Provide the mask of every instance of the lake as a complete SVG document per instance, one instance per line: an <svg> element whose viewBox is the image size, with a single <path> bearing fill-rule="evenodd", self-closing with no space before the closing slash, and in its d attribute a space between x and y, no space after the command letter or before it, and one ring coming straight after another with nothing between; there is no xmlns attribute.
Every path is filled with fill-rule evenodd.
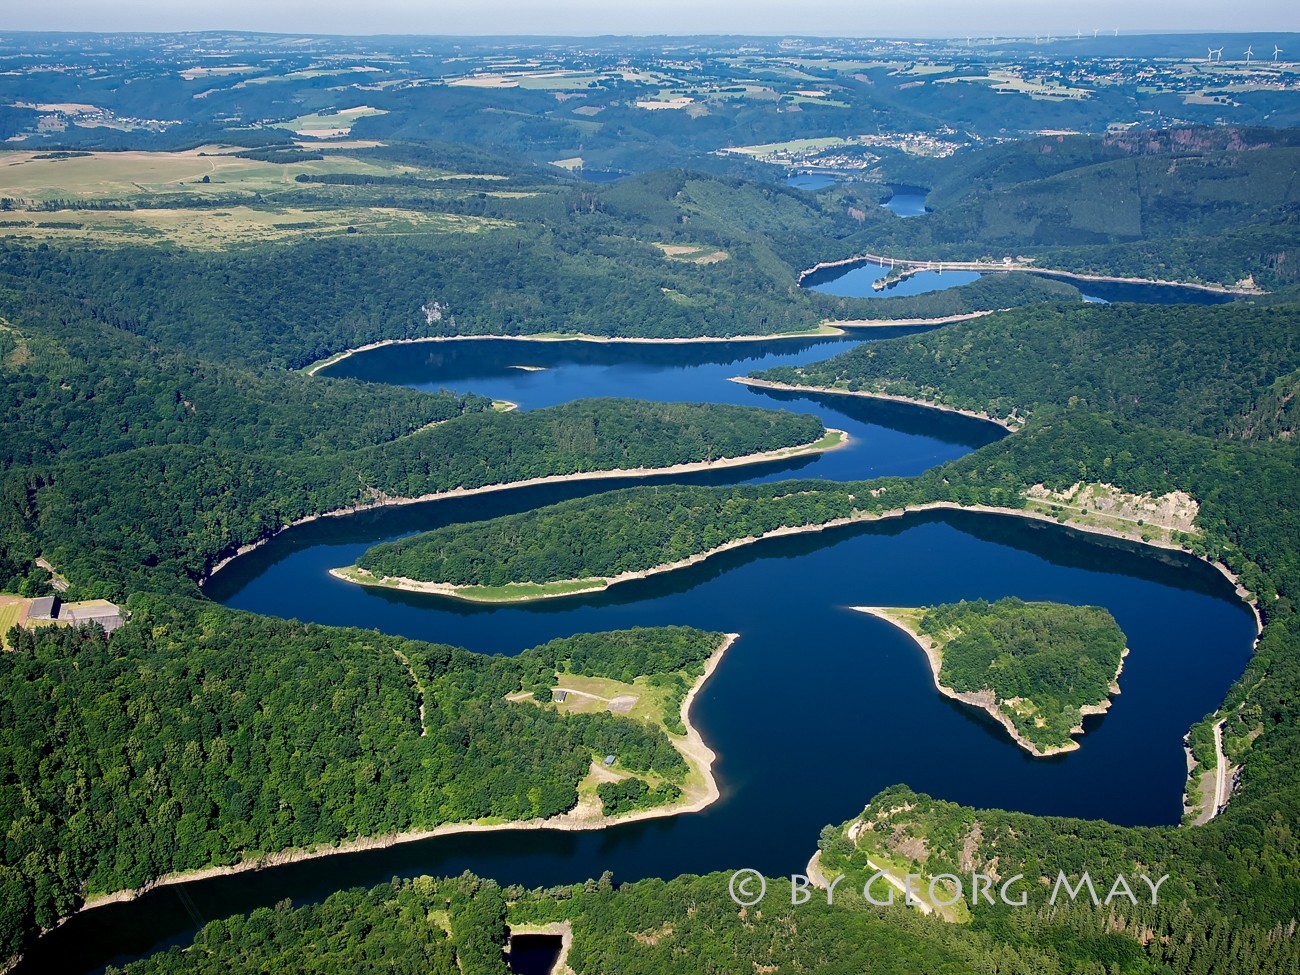
<svg viewBox="0 0 1300 975"><path fill-rule="evenodd" d="M878 790L899 782L956 802L1141 825L1178 823L1185 769L1182 738L1191 724L1216 707L1249 658L1254 620L1219 573L1192 558L1011 517L959 512L916 514L897 520L763 542L721 555L691 568L581 596L513 606L492 606L348 585L326 575L379 541L637 483L631 480L544 486L375 511L302 525L232 563L211 581L206 592L227 606L328 624L347 624L509 655L558 636L641 625L685 624L742 634L698 697L691 717L716 754L721 800L701 813L589 832L519 831L453 836L157 889L140 899L75 916L33 948L19 971L87 971L189 940L201 922L290 898L298 903L322 899L337 889L423 874L457 874L464 870L529 886L576 882L611 870L618 881L752 866L775 876L803 870L823 825L852 818ZM853 437L845 450L766 466L659 479L700 483L758 482L794 477L843 479L916 473L990 443L1003 434L991 424L902 404L756 390L726 381L755 369L810 362L854 346L856 340L809 340L671 345L458 341L393 346L346 358L327 372L436 390L444 386L516 401L526 410L593 395L737 403L815 413ZM892 626L846 609L854 604L911 605L1007 596L1105 606L1120 623L1131 647L1115 704L1106 716L1089 719L1080 751L1047 760L1030 758L983 714L939 696L920 650Z"/></svg>
<svg viewBox="0 0 1300 975"><path fill-rule="evenodd" d="M880 290L874 288L872 284L888 275L892 270L863 260L838 267L823 268L806 275L801 282L803 286L832 296L874 299L909 296L944 290L973 282L982 276L982 272L953 270L930 270L913 274ZM1187 286L1091 280L1073 275L1052 273L1040 275L1064 281L1079 288L1085 301L1096 303L1129 302L1160 305L1189 304L1206 305L1228 303L1238 298L1234 294Z"/></svg>
<svg viewBox="0 0 1300 975"><path fill-rule="evenodd" d="M900 217L910 217L921 216L926 213L925 200L929 190L923 188L901 185L891 186L893 196L880 205ZM833 185L843 179L845 174L828 171L804 171L788 174L783 182L787 186L810 192L815 192Z"/></svg>
<svg viewBox="0 0 1300 975"><path fill-rule="evenodd" d="M907 218L921 216L926 213L925 201L929 191L923 188L901 185L891 186L893 196L882 205L899 217Z"/></svg>
<svg viewBox="0 0 1300 975"><path fill-rule="evenodd" d="M873 287L874 283L890 274L893 269L866 262L842 269L825 269L806 276L804 284L813 290L838 297L867 298L872 299L910 296L948 289L973 282L982 276L981 272L948 270L920 271L879 290Z"/></svg>

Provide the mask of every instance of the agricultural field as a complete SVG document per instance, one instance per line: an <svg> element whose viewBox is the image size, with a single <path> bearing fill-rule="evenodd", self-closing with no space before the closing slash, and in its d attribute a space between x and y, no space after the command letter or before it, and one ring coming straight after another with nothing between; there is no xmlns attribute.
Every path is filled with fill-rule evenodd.
<svg viewBox="0 0 1300 975"><path fill-rule="evenodd" d="M1000 94L1024 94L1035 99L1060 100L1081 99L1091 97L1092 92L1088 89L1035 80L1025 77L1015 70L991 70L983 74L935 79L937 84L949 84L961 82L983 84L987 85Z"/></svg>
<svg viewBox="0 0 1300 975"><path fill-rule="evenodd" d="M25 619L27 606L30 600L21 597L8 594L0 594L0 648L8 649L7 633Z"/></svg>
<svg viewBox="0 0 1300 975"><path fill-rule="evenodd" d="M504 221L455 214L376 207L254 207L238 205L220 209L156 208L133 210L69 210L0 214L0 239L38 241L92 240L109 244L167 244L198 249L220 249L233 246L286 240L297 237L351 234L390 235L437 233L471 233L510 225Z"/></svg>
<svg viewBox="0 0 1300 975"><path fill-rule="evenodd" d="M388 114L385 110L378 109L363 105L331 112L302 115L284 124L300 135L322 138L346 137L357 120L364 117Z"/></svg>
<svg viewBox="0 0 1300 975"><path fill-rule="evenodd" d="M131 151L72 154L13 151L0 152L0 198L37 203L62 200L141 200L157 194L183 193L209 197L228 197L233 192L254 194L294 187L296 176L351 173L379 175L417 173L415 168L367 161L352 155L331 153L322 159L283 164L234 156L237 147L210 145L184 151L168 152Z"/></svg>

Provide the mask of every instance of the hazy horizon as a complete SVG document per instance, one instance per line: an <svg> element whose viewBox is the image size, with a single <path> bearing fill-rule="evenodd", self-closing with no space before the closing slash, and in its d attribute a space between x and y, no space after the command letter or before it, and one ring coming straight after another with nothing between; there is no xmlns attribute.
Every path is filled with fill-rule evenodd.
<svg viewBox="0 0 1300 975"><path fill-rule="evenodd" d="M874 9L858 0L834 0L800 7L771 0L660 0L653 4L609 4L586 0L540 3L511 0L452 0L431 6L419 0L377 0L363 5L337 2L228 0L218 8L208 9L155 0L48 0L21 10L11 10L0 24L0 31L155 32L219 30L278 33L361 35L390 34L474 36L633 36L722 34L779 36L872 37L1029 37L1052 34L1060 38L1102 33L1287 33L1300 31L1300 7L1282 11L1275 0L1242 0L1226 12L1223 3L1200 0L1158 6L1101 0L1085 9L1067 9L1026 0L992 0L977 6L958 0L916 0L902 8L886 4Z"/></svg>

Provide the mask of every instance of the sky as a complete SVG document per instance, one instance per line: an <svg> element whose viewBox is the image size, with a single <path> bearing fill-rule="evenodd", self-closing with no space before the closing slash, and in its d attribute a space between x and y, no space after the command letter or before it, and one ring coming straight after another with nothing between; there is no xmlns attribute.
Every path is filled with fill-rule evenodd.
<svg viewBox="0 0 1300 975"><path fill-rule="evenodd" d="M46 0L11 4L0 16L0 30L153 31L220 29L297 33L380 34L533 34L590 36L604 34L734 34L915 37L1073 35L1076 31L1137 32L1189 31L1274 32L1300 31L1300 5L1291 0L1145 0L1092 0L1088 3L1045 0L745 0L403 0L222 0L216 4L187 0Z"/></svg>

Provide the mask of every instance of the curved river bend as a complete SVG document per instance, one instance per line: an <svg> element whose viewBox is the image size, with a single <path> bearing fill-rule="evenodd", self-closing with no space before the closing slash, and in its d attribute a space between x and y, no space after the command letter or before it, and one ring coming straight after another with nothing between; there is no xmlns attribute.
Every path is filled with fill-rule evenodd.
<svg viewBox="0 0 1300 975"><path fill-rule="evenodd" d="M589 832L525 831L464 834L157 889L138 900L79 914L35 946L21 971L86 971L190 940L198 923L283 900L316 901L343 887L378 884L396 875L475 873L528 886L576 882L611 869L617 881L753 866L773 876L802 870L824 824L846 820L881 788L900 782L955 802L1139 824L1178 823L1185 770L1182 737L1192 723L1217 706L1250 655L1254 620L1219 573L1192 558L1086 536L1053 525L964 512L936 513L759 543L687 569L584 596L503 608L345 584L326 575L376 542L443 524L479 519L622 486L621 482L579 482L373 511L302 525L232 563L208 584L209 595L232 607L322 623L354 625L504 654L572 633L674 623L743 634L698 697L692 719L716 753L721 800L701 813ZM990 424L899 404L761 391L726 381L756 368L821 360L855 340L649 345L491 341L398 345L350 357L329 372L420 387L470 390L537 408L585 395L724 402L812 411L853 437L850 447L813 458L676 479L698 483L754 482L794 477L845 479L917 472L964 454L1002 435ZM939 696L922 653L892 626L844 608L850 605L911 605L1008 595L1106 606L1130 638L1121 694L1106 717L1089 719L1080 751L1048 760L1030 758L985 716Z"/></svg>

